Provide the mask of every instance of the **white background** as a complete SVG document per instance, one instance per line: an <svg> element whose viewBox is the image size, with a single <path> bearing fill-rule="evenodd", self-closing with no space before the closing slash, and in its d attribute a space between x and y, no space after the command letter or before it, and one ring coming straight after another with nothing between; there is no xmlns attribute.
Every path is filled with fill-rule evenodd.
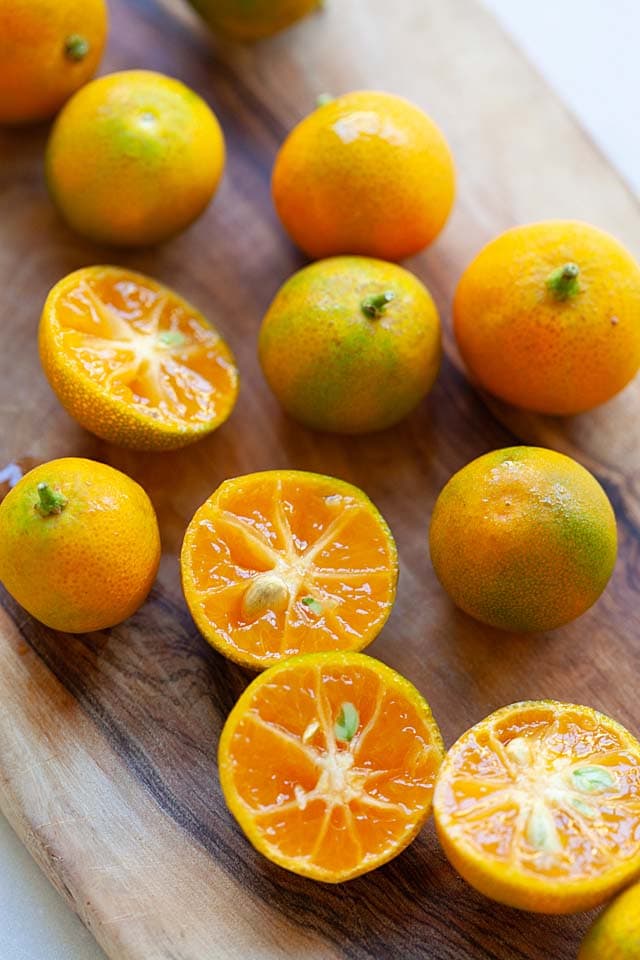
<svg viewBox="0 0 640 960"><path fill-rule="evenodd" d="M581 122L635 191L640 196L640 128L638 105L640 90L640 2L636 0L484 0ZM0 959L5 960L105 960L104 955L77 918L69 910L48 882L0 815Z"/></svg>

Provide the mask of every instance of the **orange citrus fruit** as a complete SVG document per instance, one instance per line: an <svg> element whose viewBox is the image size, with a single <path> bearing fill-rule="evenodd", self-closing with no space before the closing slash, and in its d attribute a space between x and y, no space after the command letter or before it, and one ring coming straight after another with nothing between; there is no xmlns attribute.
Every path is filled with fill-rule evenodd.
<svg viewBox="0 0 640 960"><path fill-rule="evenodd" d="M358 254L395 260L411 256L433 241L444 225L454 201L455 174L449 146L436 124L418 107L398 96L372 91L348 93L321 105L294 128L278 152L272 178L273 199L281 221L293 240L311 257L317 258L340 254Z"/></svg>
<svg viewBox="0 0 640 960"><path fill-rule="evenodd" d="M231 352L214 327L197 310L173 291L152 279L121 267L95 266L76 270L57 283L48 295L41 318L39 334L40 354L44 372L64 408L83 426L103 439L135 449L162 450L184 446L213 431L229 417L238 393L238 373Z"/></svg>
<svg viewBox="0 0 640 960"><path fill-rule="evenodd" d="M28 472L7 495L0 505L0 579L9 593L33 616L52 629L75 633L104 629L122 621L134 613L145 599L156 576L160 558L160 538L155 512L146 492L124 473L104 464L82 458L63 458L45 463Z"/></svg>
<svg viewBox="0 0 640 960"><path fill-rule="evenodd" d="M320 6L322 0L188 0L215 31L234 41L245 42L253 42L270 36L288 27Z"/></svg>
<svg viewBox="0 0 640 960"><path fill-rule="evenodd" d="M206 103L183 83L158 73L139 70L112 74L92 81L74 95L58 116L48 142L46 154L46 177L51 196L65 219L78 232L97 242L131 246L158 243L184 229L203 212L216 190L223 170L225 154L224 140L218 121Z"/></svg>
<svg viewBox="0 0 640 960"><path fill-rule="evenodd" d="M0 4L0 123L16 124L46 119L55 113L69 97L93 75L100 61L107 33L108 20L105 0L3 0Z"/></svg>
<svg viewBox="0 0 640 960"><path fill-rule="evenodd" d="M226 803L254 847L271 861L298 874L331 883L344 881L369 871L392 859L413 840L430 814L434 781L444 753L440 733L427 702L409 681L374 658L351 652L306 654L275 665L251 683L232 710L222 732L219 749L220 780Z"/></svg>
<svg viewBox="0 0 640 960"><path fill-rule="evenodd" d="M577 960L638 960L640 956L640 884L636 884L622 893L599 915L590 928L581 946Z"/></svg>
<svg viewBox="0 0 640 960"><path fill-rule="evenodd" d="M574 221L549 221L513 228L489 243L466 269L457 288L454 305L454 329L460 351L469 371L482 388L513 405L546 414L569 415L587 410L610 399L631 381L640 367L640 268L628 251L610 235L587 224Z"/></svg>
<svg viewBox="0 0 640 960"><path fill-rule="evenodd" d="M483 894L510 906L541 913L569 913L589 909L603 902L640 872L640 744L622 725L588 707L546 700L517 703L500 709L465 732L448 752L439 774L434 795L434 813L437 831L448 859L463 878Z"/></svg>
<svg viewBox="0 0 640 960"><path fill-rule="evenodd" d="M532 447L513 447L487 453L468 464L450 479L436 501L430 528L431 557L436 574L454 603L476 619L501 629L518 632L552 630L583 614L599 597L609 580L616 562L617 538L615 515L606 494L592 474L574 460L555 451Z"/></svg>
<svg viewBox="0 0 640 960"><path fill-rule="evenodd" d="M272 470L226 480L196 512L187 529L181 553L182 581L186 600L196 623L205 638L225 656L259 670L281 659L300 653L330 650L361 650L377 636L388 618L395 599L399 560L392 534L379 512L362 491L343 480L295 470Z"/></svg>
<svg viewBox="0 0 640 960"><path fill-rule="evenodd" d="M432 387L440 366L441 352L440 327L437 309L427 289L414 275L394 264L368 258L336 257L309 265L290 278L279 291L264 318L259 339L259 356L266 379L287 412L309 427L343 433L360 433L390 427L410 412Z"/></svg>

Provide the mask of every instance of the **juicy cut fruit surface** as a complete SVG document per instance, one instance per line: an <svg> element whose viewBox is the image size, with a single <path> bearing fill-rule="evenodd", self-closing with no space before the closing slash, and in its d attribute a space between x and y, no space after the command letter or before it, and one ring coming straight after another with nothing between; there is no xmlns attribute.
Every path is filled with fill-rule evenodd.
<svg viewBox="0 0 640 960"><path fill-rule="evenodd" d="M455 173L451 153L441 130L419 107L400 97L383 92L359 91L342 95L318 107L295 127L278 152L271 184L274 202L283 225L295 243L313 258L344 254L358 254L396 261L414 254L433 241L446 222L455 198Z"/></svg>
<svg viewBox="0 0 640 960"><path fill-rule="evenodd" d="M92 76L100 61L107 33L108 16L105 0L3 0L0 4L0 123L15 124L39 121L50 117L61 107L65 100Z"/></svg>
<svg viewBox="0 0 640 960"><path fill-rule="evenodd" d="M600 904L640 873L640 744L622 725L588 707L550 701L529 701L506 706L465 732L448 752L438 778L434 798L434 814L439 837L450 862L467 881L485 895L511 906L535 912L566 913L585 910Z"/></svg>
<svg viewBox="0 0 640 960"><path fill-rule="evenodd" d="M590 928L581 946L577 960L637 960L640 956L640 884L636 884L622 893L599 915Z"/></svg>
<svg viewBox="0 0 640 960"><path fill-rule="evenodd" d="M133 246L159 243L184 229L203 212L218 186L225 162L225 141L216 117L203 99L180 81L156 72L133 69L97 78L76 93L57 117L47 145L45 166L48 189L59 211L73 229L97 242Z"/></svg>
<svg viewBox="0 0 640 960"><path fill-rule="evenodd" d="M280 289L264 317L259 338L259 355L265 378L287 412L308 427L342 433L360 433L388 428L406 416L431 389L441 364L441 338L438 312L430 293L416 276L397 265L371 258L345 256L319 261L295 273Z"/></svg>
<svg viewBox="0 0 640 960"><path fill-rule="evenodd" d="M238 373L231 351L214 327L191 305L172 290L150 278L121 267L99 266L82 268L59 281L51 291L44 306L39 331L40 354L44 372L63 406L81 425L107 441L136 449L159 450L178 448L199 439L221 425L230 414L238 393Z"/></svg>
<svg viewBox="0 0 640 960"><path fill-rule="evenodd" d="M213 30L232 40L242 42L253 42L272 35L288 27L320 6L322 0L188 0L191 4L203 17Z"/></svg>
<svg viewBox="0 0 640 960"><path fill-rule="evenodd" d="M391 532L377 509L361 490L341 480L302 471L278 470L247 475L225 481L198 510L187 528L182 549L181 565L184 593L195 622L206 639L224 655L256 670L295 654L329 650L360 650L373 640L385 624L394 603L398 573L397 551Z"/></svg>
<svg viewBox="0 0 640 960"><path fill-rule="evenodd" d="M270 860L296 873L327 882L345 881L375 868L397 855L416 835L430 814L434 781L444 753L439 729L424 698L408 680L373 658L353 652L333 652L296 657L272 667L251 683L231 712L222 733L219 750L220 781L227 805L254 846Z"/></svg>
<svg viewBox="0 0 640 960"><path fill-rule="evenodd" d="M146 598L156 576L160 558L160 538L155 511L145 491L128 476L105 464L81 458L64 458L39 465L24 476L0 503L0 579L10 594L32 615L53 629L75 633L103 629L122 621L134 613Z"/></svg>
<svg viewBox="0 0 640 960"><path fill-rule="evenodd" d="M548 449L522 446L493 451L476 459L455 474L440 493L432 515L430 530L431 559L439 580L455 604L480 621L505 630L519 632L551 630L580 616L599 598L613 571L617 554L617 534L615 516L608 497L593 475L571 458Z"/></svg>
<svg viewBox="0 0 640 960"><path fill-rule="evenodd" d="M459 283L454 302L454 329L460 351L469 371L481 387L508 403L543 414L572 415L606 402L627 385L640 368L640 267L621 243L608 234L588 224L575 221L548 221L512 228L489 243L468 266Z"/></svg>

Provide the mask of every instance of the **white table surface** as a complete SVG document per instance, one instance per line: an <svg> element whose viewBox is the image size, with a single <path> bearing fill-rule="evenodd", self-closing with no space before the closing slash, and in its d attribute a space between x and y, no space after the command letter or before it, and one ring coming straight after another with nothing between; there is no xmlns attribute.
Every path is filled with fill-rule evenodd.
<svg viewBox="0 0 640 960"><path fill-rule="evenodd" d="M634 0L484 0L575 115L636 193L640 197L640 126L637 122L637 97L640 90L640 2ZM105 960L105 956L83 925L70 911L22 846L4 818L0 817L0 960Z"/></svg>

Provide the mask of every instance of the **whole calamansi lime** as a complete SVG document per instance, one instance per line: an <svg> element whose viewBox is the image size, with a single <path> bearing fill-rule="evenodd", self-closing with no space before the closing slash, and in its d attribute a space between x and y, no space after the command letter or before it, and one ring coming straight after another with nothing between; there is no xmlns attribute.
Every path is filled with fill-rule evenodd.
<svg viewBox="0 0 640 960"><path fill-rule="evenodd" d="M314 429L350 434L381 430L398 422L412 410L431 388L438 372L441 354L440 327L437 309L427 289L413 274L395 264L363 257L337 257L313 263L292 276L279 291L264 318L259 338L259 356L266 379L288 414Z"/></svg>

